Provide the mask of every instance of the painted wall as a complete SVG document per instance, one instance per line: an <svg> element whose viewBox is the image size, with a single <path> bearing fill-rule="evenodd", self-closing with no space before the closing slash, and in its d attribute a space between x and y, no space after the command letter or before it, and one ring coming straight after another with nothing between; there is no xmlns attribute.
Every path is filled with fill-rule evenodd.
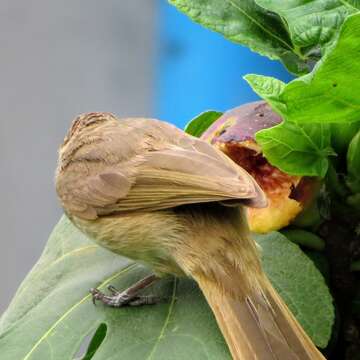
<svg viewBox="0 0 360 360"><path fill-rule="evenodd" d="M254 73L276 77L285 81L289 81L291 77L279 62L270 60L253 52L246 48L230 42L218 34L206 29L195 23L164 1L159 1L159 19L158 28L159 44L158 61L156 69L157 78L156 87L157 94L155 111L159 118L172 122L182 127L192 118L201 112L209 109L222 111L259 98L257 96L243 79L244 74Z"/></svg>
<svg viewBox="0 0 360 360"><path fill-rule="evenodd" d="M152 64L148 57L152 57L154 35L153 30L155 11L155 1L145 0L109 0L101 2L94 0L80 0L68 2L41 0L28 1L14 0L2 0L0 6L0 158L0 224L1 228L0 247L0 313L4 310L19 284L38 258L50 232L62 213L56 199L53 180L58 146L62 140L73 117L81 112L94 111L110 111L123 116L152 116Z"/></svg>

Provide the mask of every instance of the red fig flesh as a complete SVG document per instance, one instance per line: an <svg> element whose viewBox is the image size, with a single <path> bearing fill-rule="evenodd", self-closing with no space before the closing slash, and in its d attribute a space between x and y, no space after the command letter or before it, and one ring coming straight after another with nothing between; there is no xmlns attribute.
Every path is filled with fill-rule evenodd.
<svg viewBox="0 0 360 360"><path fill-rule="evenodd" d="M313 179L288 175L270 164L263 155L261 148L255 141L255 135L257 131L277 125L282 121L281 117L274 112L265 102L259 101L240 106L225 113L215 122L209 128L201 137L217 147L226 154L235 162L247 170L255 179L268 196L268 207L259 209L249 208L248 213L249 226L252 231L263 233L281 228L288 225L302 210L312 196L313 188Z"/></svg>

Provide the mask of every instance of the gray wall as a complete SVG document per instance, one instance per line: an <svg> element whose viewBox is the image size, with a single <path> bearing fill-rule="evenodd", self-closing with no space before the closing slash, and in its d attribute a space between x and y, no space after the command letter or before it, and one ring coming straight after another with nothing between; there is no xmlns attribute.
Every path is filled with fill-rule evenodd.
<svg viewBox="0 0 360 360"><path fill-rule="evenodd" d="M110 111L122 116L151 116L152 57L155 2L151 0L112 0L102 1L94 0L60 1L38 0L34 1L2 0L0 7L0 195L1 202L0 211L1 238L0 243L0 313L5 309L19 284L40 255L49 234L62 213L56 201L53 180L58 148L73 117L81 112L96 111Z"/></svg>

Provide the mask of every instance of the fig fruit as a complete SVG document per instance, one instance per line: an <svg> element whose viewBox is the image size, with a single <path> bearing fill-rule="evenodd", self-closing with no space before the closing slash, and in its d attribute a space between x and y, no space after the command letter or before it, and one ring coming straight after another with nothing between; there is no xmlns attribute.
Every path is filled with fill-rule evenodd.
<svg viewBox="0 0 360 360"><path fill-rule="evenodd" d="M286 236L289 240L301 246L320 251L324 250L325 246L325 244L324 240L317 235L311 232L300 229L294 228L288 228L286 229L281 231L282 234Z"/></svg>
<svg viewBox="0 0 360 360"><path fill-rule="evenodd" d="M288 175L270 164L263 155L261 148L255 141L255 133L260 130L275 126L282 121L281 117L273 111L266 102L258 101L240 106L226 112L217 120L202 134L201 138L217 147L251 174L266 193L268 198L268 206L264 208L248 208L248 218L250 229L255 232L262 233L283 228L289 224L306 206L312 202L316 184L313 178Z"/></svg>

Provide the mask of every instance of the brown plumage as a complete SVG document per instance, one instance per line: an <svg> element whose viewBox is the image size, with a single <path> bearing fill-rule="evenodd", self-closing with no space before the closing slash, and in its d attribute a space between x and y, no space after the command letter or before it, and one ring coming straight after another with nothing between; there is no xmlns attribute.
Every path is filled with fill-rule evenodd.
<svg viewBox="0 0 360 360"><path fill-rule="evenodd" d="M106 113L90 113L78 117L74 122L60 149L56 181L57 192L66 213L76 226L101 245L115 252L151 266L158 277L170 274L190 276L197 281L212 309L234 359L324 359L277 294L262 271L257 248L248 231L243 206L264 206L266 202L263 192L249 174L212 146L183 132L171 125L157 120L136 118L117 120L113 115Z"/></svg>

